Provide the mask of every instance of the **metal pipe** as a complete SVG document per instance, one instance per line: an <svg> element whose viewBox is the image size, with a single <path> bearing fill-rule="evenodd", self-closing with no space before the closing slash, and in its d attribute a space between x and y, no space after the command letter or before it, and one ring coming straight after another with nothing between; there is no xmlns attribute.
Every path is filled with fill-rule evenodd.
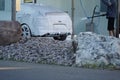
<svg viewBox="0 0 120 80"><path fill-rule="evenodd" d="M11 20L14 21L16 21L16 0L11 0L11 4L12 12L11 11L12 15Z"/></svg>
<svg viewBox="0 0 120 80"><path fill-rule="evenodd" d="M72 33L71 37L72 41L73 52L76 53L76 47L74 37L74 10L75 12L74 0L71 1L72 9L71 7L72 12L71 10L72 16Z"/></svg>
<svg viewBox="0 0 120 80"><path fill-rule="evenodd" d="M72 12L72 34L71 38L73 39L74 35L74 13L75 9L74 4L74 0L71 1L72 9L71 7L72 11L71 14Z"/></svg>
<svg viewBox="0 0 120 80"><path fill-rule="evenodd" d="M117 10L116 23L116 37L119 38L119 27L120 29L119 24L120 24L119 21L120 21L119 16L120 16L119 13L120 6L119 5L120 1L118 0L117 0L116 5L117 3Z"/></svg>

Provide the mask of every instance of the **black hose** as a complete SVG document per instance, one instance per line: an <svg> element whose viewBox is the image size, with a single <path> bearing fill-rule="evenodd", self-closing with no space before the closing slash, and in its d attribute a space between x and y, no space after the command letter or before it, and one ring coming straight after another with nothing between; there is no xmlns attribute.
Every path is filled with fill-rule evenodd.
<svg viewBox="0 0 120 80"><path fill-rule="evenodd" d="M106 14L103 14L94 16L90 17L87 17L88 19L98 17L106 16Z"/></svg>

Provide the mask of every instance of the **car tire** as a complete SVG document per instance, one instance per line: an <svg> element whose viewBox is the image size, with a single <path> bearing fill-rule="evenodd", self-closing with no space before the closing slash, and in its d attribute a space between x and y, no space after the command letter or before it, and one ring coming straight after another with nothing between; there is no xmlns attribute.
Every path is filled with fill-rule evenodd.
<svg viewBox="0 0 120 80"><path fill-rule="evenodd" d="M28 25L24 23L22 25L21 23L22 33L22 37L25 38L30 38L31 36L31 31Z"/></svg>

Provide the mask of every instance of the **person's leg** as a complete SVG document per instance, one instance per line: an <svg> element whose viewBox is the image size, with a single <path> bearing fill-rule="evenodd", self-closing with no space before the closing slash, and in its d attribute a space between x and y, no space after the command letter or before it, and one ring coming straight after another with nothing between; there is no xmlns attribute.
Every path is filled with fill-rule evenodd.
<svg viewBox="0 0 120 80"><path fill-rule="evenodd" d="M114 18L110 18L112 17L108 18L108 26L109 36L115 36L114 27Z"/></svg>
<svg viewBox="0 0 120 80"><path fill-rule="evenodd" d="M110 30L109 32L109 36L115 36L115 34L114 30Z"/></svg>

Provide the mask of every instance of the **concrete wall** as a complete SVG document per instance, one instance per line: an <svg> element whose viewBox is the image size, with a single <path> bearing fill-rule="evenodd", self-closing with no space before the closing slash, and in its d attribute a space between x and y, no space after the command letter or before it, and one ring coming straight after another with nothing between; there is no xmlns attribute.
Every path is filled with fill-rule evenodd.
<svg viewBox="0 0 120 80"><path fill-rule="evenodd" d="M0 11L0 20L11 20L11 15L12 14L11 10L12 12L11 7L11 0L5 0L5 10L4 11Z"/></svg>
<svg viewBox="0 0 120 80"><path fill-rule="evenodd" d="M79 34L77 33L86 31L86 23L90 21L91 20L83 20L84 18L88 16L92 16L93 10L96 5L98 5L97 10L98 12L100 9L100 0L81 0L82 4L81 6L80 0L74 0L75 2L75 20L74 18L75 22L74 24L75 34ZM40 3L53 6L58 8L69 13L70 17L71 15L71 0L37 0L37 3ZM94 20L95 24L94 29L95 29L95 33L101 34L108 35L107 28L107 21L106 17L102 17L98 18L95 18ZM83 8L82 6L83 4Z"/></svg>

